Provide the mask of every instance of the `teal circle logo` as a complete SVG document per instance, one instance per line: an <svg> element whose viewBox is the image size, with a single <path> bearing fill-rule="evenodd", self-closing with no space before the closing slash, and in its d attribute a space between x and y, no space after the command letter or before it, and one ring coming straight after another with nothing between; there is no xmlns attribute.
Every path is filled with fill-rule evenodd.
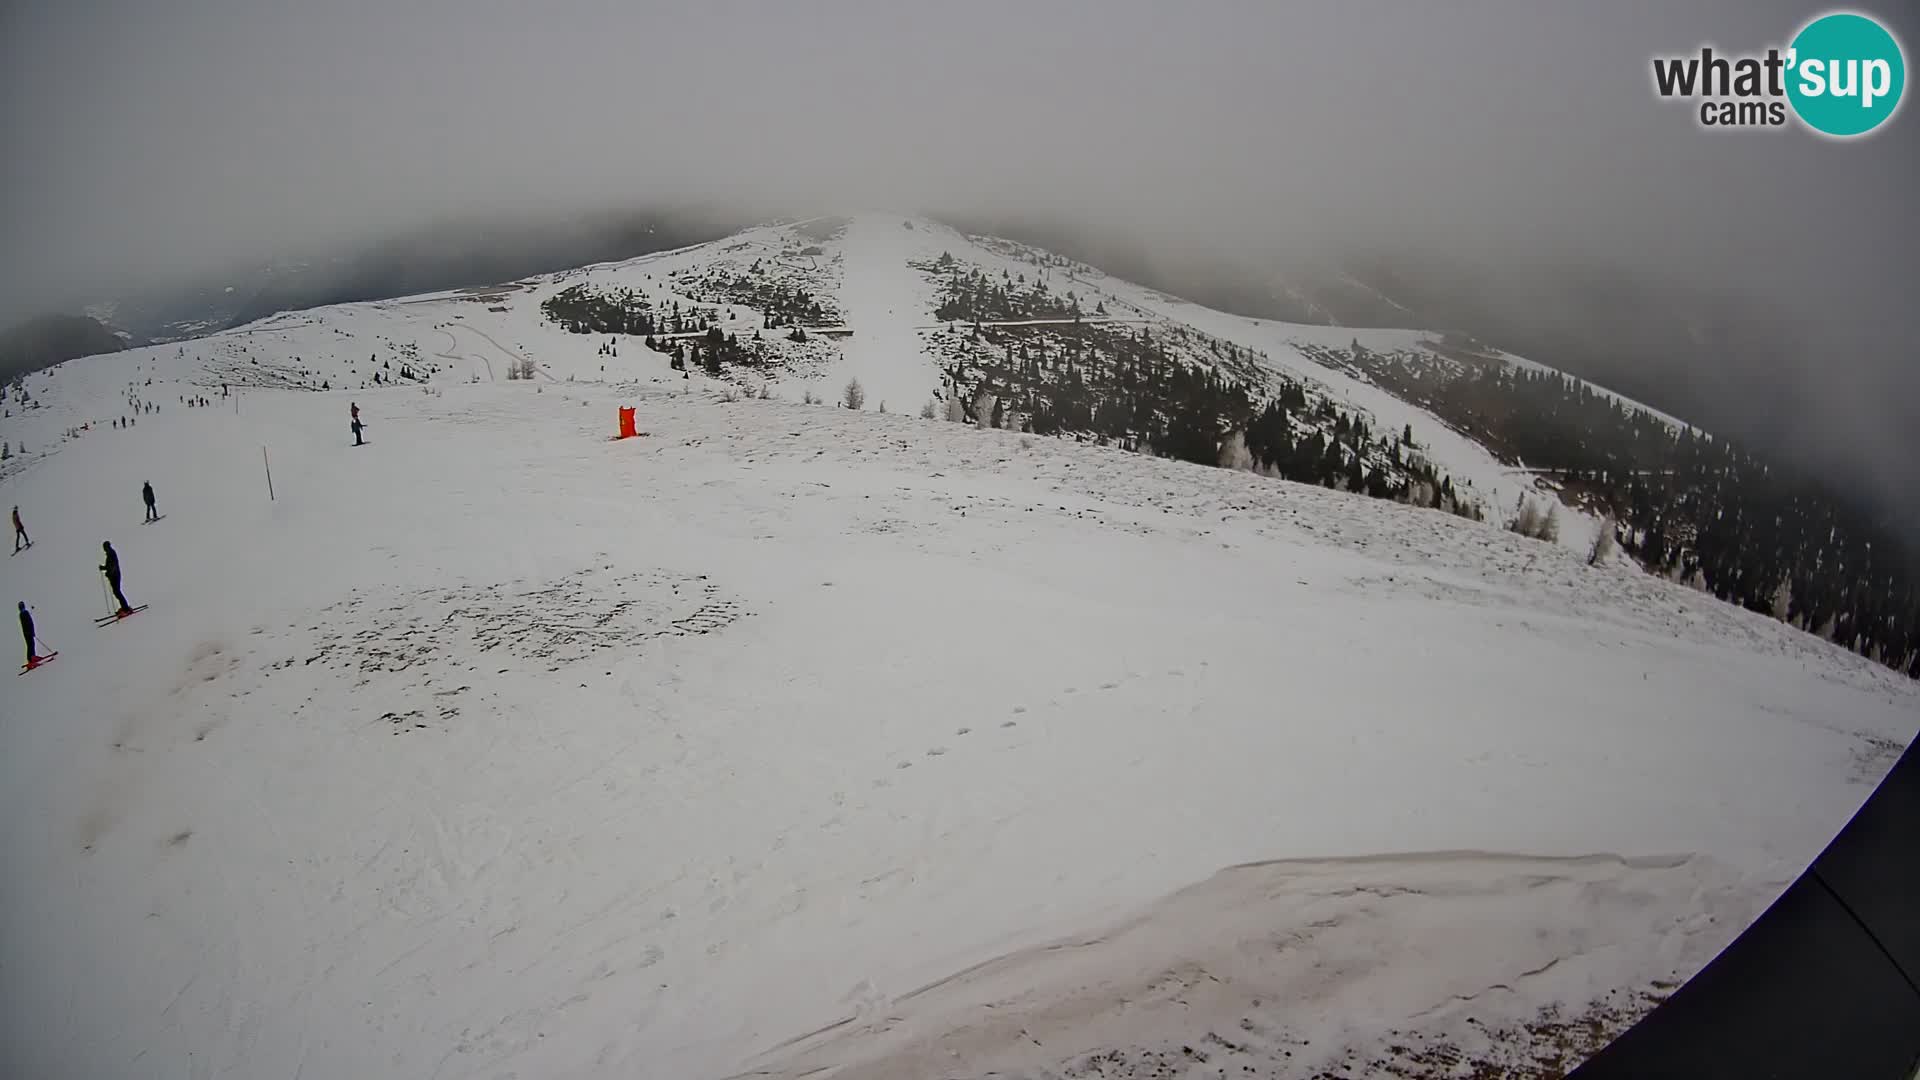
<svg viewBox="0 0 1920 1080"><path fill-rule="evenodd" d="M1817 132L1841 138L1863 135L1879 127L1897 111L1904 92L1904 57L1893 35L1872 18L1853 13L1833 13L1808 23L1791 42L1787 91L1791 105L1802 121Z"/></svg>

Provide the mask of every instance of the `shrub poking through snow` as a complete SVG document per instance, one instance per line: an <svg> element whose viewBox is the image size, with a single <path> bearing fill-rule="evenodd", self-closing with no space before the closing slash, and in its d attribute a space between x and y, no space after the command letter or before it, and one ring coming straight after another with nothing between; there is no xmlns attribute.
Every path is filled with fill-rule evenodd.
<svg viewBox="0 0 1920 1080"><path fill-rule="evenodd" d="M1596 535L1588 557L1588 564L1597 566L1611 560L1617 545L1614 520L1609 516L1603 519L1599 530Z"/></svg>
<svg viewBox="0 0 1920 1080"><path fill-rule="evenodd" d="M1557 510L1549 504L1544 507L1523 495L1514 520L1509 525L1509 530L1528 537L1549 542L1557 542L1559 533Z"/></svg>

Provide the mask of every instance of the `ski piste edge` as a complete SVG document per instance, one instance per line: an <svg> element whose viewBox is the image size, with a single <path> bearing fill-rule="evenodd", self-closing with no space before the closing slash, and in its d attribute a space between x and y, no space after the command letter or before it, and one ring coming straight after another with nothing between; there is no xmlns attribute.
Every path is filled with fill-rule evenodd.
<svg viewBox="0 0 1920 1080"><path fill-rule="evenodd" d="M94 619L95 625L103 627L115 623L147 609L149 605L143 604L131 608L123 614L118 612Z"/></svg>
<svg viewBox="0 0 1920 1080"><path fill-rule="evenodd" d="M23 665L17 674L22 675L51 663L60 654L56 651L38 657L34 662Z"/></svg>

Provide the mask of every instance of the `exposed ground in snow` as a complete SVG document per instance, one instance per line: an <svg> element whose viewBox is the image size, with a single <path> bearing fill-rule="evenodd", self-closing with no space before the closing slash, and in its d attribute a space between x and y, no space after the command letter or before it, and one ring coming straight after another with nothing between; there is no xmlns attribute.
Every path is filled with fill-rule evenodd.
<svg viewBox="0 0 1920 1080"><path fill-rule="evenodd" d="M842 1067L848 1075L926 1075L1139 1076L1247 1065L1268 1076L1310 1076L1324 1065L1553 1045L1555 1037L1488 1038L1598 1006L1628 1016L1732 936L1839 828L1914 729L1915 685L1782 625L1632 572L1586 568L1574 553L1432 512L1072 443L774 401L718 402L696 389L508 384L348 393L251 392L236 411L168 409L128 431L96 429L4 483L38 543L0 569L0 595L29 600L61 659L0 688L0 1011L8 1076L718 1076ZM99 631L98 541L119 546L139 617ZM638 400L646 439L609 443L615 405ZM140 527L137 486L149 478L167 520ZM362 404L371 445L348 447L347 400ZM270 446L277 501L266 501L261 445Z"/></svg>

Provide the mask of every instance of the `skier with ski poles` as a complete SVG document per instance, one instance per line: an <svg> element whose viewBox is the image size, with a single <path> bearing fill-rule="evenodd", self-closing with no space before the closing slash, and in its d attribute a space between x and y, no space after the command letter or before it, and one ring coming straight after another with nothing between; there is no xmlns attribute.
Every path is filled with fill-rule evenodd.
<svg viewBox="0 0 1920 1080"><path fill-rule="evenodd" d="M159 515L157 514L155 493L150 482L144 482L142 492L146 510L145 522L152 522L158 520Z"/></svg>
<svg viewBox="0 0 1920 1080"><path fill-rule="evenodd" d="M19 620L27 651L26 667L31 668L38 665L40 661L36 646L37 639L34 621L28 607L24 601L18 603Z"/></svg>
<svg viewBox="0 0 1920 1080"><path fill-rule="evenodd" d="M131 614L132 608L122 592L121 585L122 573L117 553L109 541L103 541L103 549L105 556L105 561L99 568L104 575L113 596L119 606L115 614L121 616Z"/></svg>
<svg viewBox="0 0 1920 1080"><path fill-rule="evenodd" d="M25 531L17 504L12 510L12 523L14 531L14 553L16 554L25 547L31 547L32 541Z"/></svg>

